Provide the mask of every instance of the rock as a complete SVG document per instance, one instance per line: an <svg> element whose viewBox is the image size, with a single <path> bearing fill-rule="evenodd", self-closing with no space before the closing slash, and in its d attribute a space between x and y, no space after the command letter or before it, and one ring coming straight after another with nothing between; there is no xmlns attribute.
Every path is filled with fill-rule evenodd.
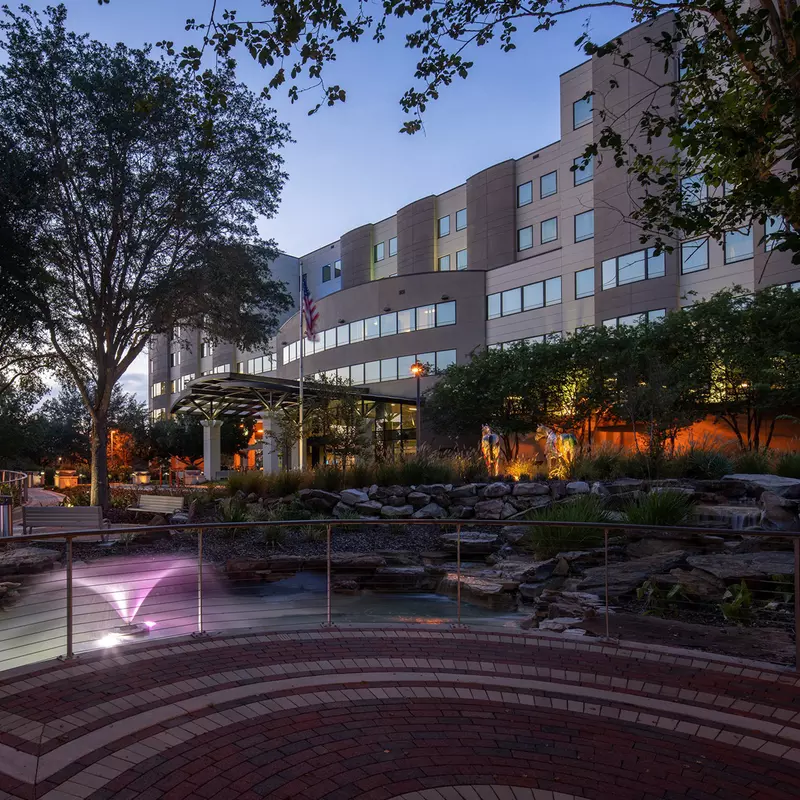
<svg viewBox="0 0 800 800"><path fill-rule="evenodd" d="M609 489L602 483L598 481L591 484L591 493L598 496L602 497L606 497L610 494Z"/></svg>
<svg viewBox="0 0 800 800"><path fill-rule="evenodd" d="M405 487L396 484L386 487L386 491L389 496L400 497L405 497L409 490Z"/></svg>
<svg viewBox="0 0 800 800"><path fill-rule="evenodd" d="M500 520L504 504L502 500L498 499L492 499L479 502L475 505L475 516L479 519L491 519Z"/></svg>
<svg viewBox="0 0 800 800"><path fill-rule="evenodd" d="M761 510L754 506L738 505L696 505L692 511L690 523L717 528L726 528L736 530L741 530L760 525L761 521Z"/></svg>
<svg viewBox="0 0 800 800"><path fill-rule="evenodd" d="M656 494L663 493L680 494L685 495L688 497L693 497L697 494L692 487L675 485L669 485L667 486L652 486L650 489L650 493Z"/></svg>
<svg viewBox="0 0 800 800"><path fill-rule="evenodd" d="M444 493L435 493L431 495L431 502L434 502L447 510L451 507L452 503L448 495Z"/></svg>
<svg viewBox="0 0 800 800"><path fill-rule="evenodd" d="M12 582L0 582L0 600L7 598L12 598L16 596L17 592L21 585L20 583Z"/></svg>
<svg viewBox="0 0 800 800"><path fill-rule="evenodd" d="M484 490L483 495L486 499L500 498L511 493L511 489L507 484L499 482L489 484Z"/></svg>
<svg viewBox="0 0 800 800"><path fill-rule="evenodd" d="M314 512L325 514L329 513L339 504L338 502L332 505L329 500L322 498L308 496L302 501L304 506Z"/></svg>
<svg viewBox="0 0 800 800"><path fill-rule="evenodd" d="M560 618L542 620L539 625L539 629L555 632L562 632L573 625L577 625L583 622L583 618L571 617L558 617Z"/></svg>
<svg viewBox="0 0 800 800"><path fill-rule="evenodd" d="M614 481L607 486L608 489L611 494L620 494L643 490L644 486L644 480L626 478L622 478Z"/></svg>
<svg viewBox="0 0 800 800"><path fill-rule="evenodd" d="M617 511L624 511L630 506L646 496L644 491L636 490L629 492L612 494L607 497L605 506L608 510Z"/></svg>
<svg viewBox="0 0 800 800"><path fill-rule="evenodd" d="M668 571L679 566L686 561L686 553L682 551L675 551L608 565L608 591L611 598L618 597L632 592L643 583L652 575ZM605 565L587 569L577 588L584 591L605 596Z"/></svg>
<svg viewBox="0 0 800 800"><path fill-rule="evenodd" d="M538 495L540 496L530 496L506 498L506 501L512 505L519 511L524 511L532 509L545 508L551 506L551 500L549 496Z"/></svg>
<svg viewBox="0 0 800 800"><path fill-rule="evenodd" d="M461 597L463 601L471 602L495 610L509 610L515 607L515 601L512 593L505 590L502 583L469 575L461 574ZM458 576L451 572L444 576L438 586L438 592L452 596L457 595Z"/></svg>
<svg viewBox="0 0 800 800"><path fill-rule="evenodd" d="M549 495L550 491L549 487L546 483L529 482L524 483L516 483L513 488L512 493L514 497L542 496Z"/></svg>
<svg viewBox="0 0 800 800"><path fill-rule="evenodd" d="M549 482L550 489L550 493L554 500L562 499L567 496L567 481L559 480L553 480Z"/></svg>
<svg viewBox="0 0 800 800"><path fill-rule="evenodd" d="M370 499L377 499L379 492L379 488L376 484L372 484L367 490L367 494Z"/></svg>
<svg viewBox="0 0 800 800"><path fill-rule="evenodd" d="M476 495L476 489L475 484L466 484L459 487L455 487L450 490L449 495L451 499L464 498Z"/></svg>
<svg viewBox="0 0 800 800"><path fill-rule="evenodd" d="M340 571L372 571L386 566L386 559L377 554L373 553L360 553L344 552L331 554L331 568Z"/></svg>
<svg viewBox="0 0 800 800"><path fill-rule="evenodd" d="M589 484L584 481L574 481L567 484L566 489L566 495L570 495L589 494L591 490Z"/></svg>
<svg viewBox="0 0 800 800"><path fill-rule="evenodd" d="M416 491L421 493L430 495L435 494L441 494L446 493L446 488L444 484L436 484L426 485L425 484L414 487Z"/></svg>
<svg viewBox="0 0 800 800"><path fill-rule="evenodd" d="M470 496L459 498L458 502L463 506L469 508L474 509L478 502L480 502L480 498L476 495Z"/></svg>
<svg viewBox="0 0 800 800"><path fill-rule="evenodd" d="M568 574L569 576L570 568L569 562L565 558L561 557L556 559L556 565L553 570L553 575L559 577L566 577Z"/></svg>
<svg viewBox="0 0 800 800"><path fill-rule="evenodd" d="M738 481L763 490L781 494L787 490L796 491L798 486L800 486L800 479L791 478L768 474L733 474L724 476L721 481Z"/></svg>
<svg viewBox="0 0 800 800"><path fill-rule="evenodd" d="M272 573L271 560L267 559L234 558L227 561L225 565L225 574L229 579L239 581L262 581L267 579Z"/></svg>
<svg viewBox="0 0 800 800"><path fill-rule="evenodd" d="M352 595L357 594L360 589L359 583L355 580L342 578L331 582L331 591L334 593Z"/></svg>
<svg viewBox="0 0 800 800"><path fill-rule="evenodd" d="M278 555L267 558L267 568L273 572L286 573L293 573L303 568L305 561L303 557L294 555Z"/></svg>
<svg viewBox="0 0 800 800"><path fill-rule="evenodd" d="M460 535L461 539L461 549L462 557L469 555L487 555L495 551L499 544L499 536L493 533L470 531L462 531ZM457 549L459 533L444 533L439 538L441 546L446 550L453 551Z"/></svg>
<svg viewBox="0 0 800 800"><path fill-rule="evenodd" d="M377 550L376 554L385 559L388 566L418 566L421 558L411 551L405 550Z"/></svg>
<svg viewBox="0 0 800 800"><path fill-rule="evenodd" d="M754 552L749 553L694 555L686 559L690 566L700 569L724 581L735 582L745 579L762 579L769 580L774 575L794 575L794 554L790 552Z"/></svg>
<svg viewBox="0 0 800 800"><path fill-rule="evenodd" d="M381 517L392 519L409 518L414 514L414 508L410 505L396 506L384 505L381 509Z"/></svg>
<svg viewBox="0 0 800 800"><path fill-rule="evenodd" d="M435 503L429 503L413 513L413 518L420 519L441 519L447 517L447 512L442 507Z"/></svg>
<svg viewBox="0 0 800 800"><path fill-rule="evenodd" d="M561 552L556 555L556 559L564 559L572 571L582 571L587 568L604 563L604 548L600 547L579 551L567 551ZM624 559L626 552L625 546L621 545L610 545L608 550L609 554L609 560L616 563Z"/></svg>
<svg viewBox="0 0 800 800"><path fill-rule="evenodd" d="M630 543L627 548L628 555L633 558L643 558L663 553L689 549L692 546L688 540L691 537L677 538L671 538L656 536L652 536L636 541Z"/></svg>
<svg viewBox="0 0 800 800"><path fill-rule="evenodd" d="M516 515L518 511L515 506L508 502L504 502L502 507L501 514L501 519L507 519Z"/></svg>
<svg viewBox="0 0 800 800"><path fill-rule="evenodd" d="M456 519L462 519L472 515L472 509L465 506L459 505L453 505L449 510L449 517Z"/></svg>
<svg viewBox="0 0 800 800"><path fill-rule="evenodd" d="M164 516L160 515L154 515L147 524L149 526L167 526L167 520Z"/></svg>
<svg viewBox="0 0 800 800"><path fill-rule="evenodd" d="M171 517L170 523L175 524L189 524L190 520L189 514L184 512L175 512Z"/></svg>
<svg viewBox="0 0 800 800"><path fill-rule="evenodd" d="M722 581L705 571L698 569L688 570L677 568L672 570L666 575L653 576L659 585L670 587L679 584L683 589L686 595L693 598L706 600L713 599L721 599L727 586Z"/></svg>
<svg viewBox="0 0 800 800"><path fill-rule="evenodd" d="M543 581L541 582L528 582L520 584L519 583L518 590L522 598L529 600L536 600L547 587L547 583Z"/></svg>
<svg viewBox="0 0 800 800"><path fill-rule="evenodd" d="M425 493L418 491L411 491L406 498L408 503L410 503L414 508L418 509L427 505L431 502L431 498L430 494Z"/></svg>
<svg viewBox="0 0 800 800"><path fill-rule="evenodd" d="M362 514L369 516L380 516L383 505L378 501L374 500L370 500L365 502L357 503L355 509Z"/></svg>
<svg viewBox="0 0 800 800"><path fill-rule="evenodd" d="M800 529L797 513L797 503L791 499L786 499L771 491L764 491L759 500L759 504L762 508L761 527L766 530L795 531Z"/></svg>
<svg viewBox="0 0 800 800"><path fill-rule="evenodd" d="M434 591L438 582L436 577L428 574L423 566L413 565L409 566L396 566L381 568L377 570L370 576L362 580L362 586L380 591Z"/></svg>
<svg viewBox="0 0 800 800"><path fill-rule="evenodd" d="M331 513L335 517L339 518L343 516L348 516L352 515L354 509L349 506L345 504L340 502L333 508Z"/></svg>
<svg viewBox="0 0 800 800"><path fill-rule="evenodd" d="M345 489L340 494L341 503L342 502L349 506L354 506L358 503L367 502L370 500L369 495L365 492L355 489Z"/></svg>
<svg viewBox="0 0 800 800"><path fill-rule="evenodd" d="M406 498L403 496L391 496L386 499L386 505L398 508L407 505Z"/></svg>
<svg viewBox="0 0 800 800"><path fill-rule="evenodd" d="M508 525L510 526L505 526L500 529L500 536L507 542L513 545L517 543L526 535L528 528L524 526Z"/></svg>
<svg viewBox="0 0 800 800"><path fill-rule="evenodd" d="M196 519L198 511L198 504L196 498L190 502L188 506L187 513L188 522L192 522Z"/></svg>

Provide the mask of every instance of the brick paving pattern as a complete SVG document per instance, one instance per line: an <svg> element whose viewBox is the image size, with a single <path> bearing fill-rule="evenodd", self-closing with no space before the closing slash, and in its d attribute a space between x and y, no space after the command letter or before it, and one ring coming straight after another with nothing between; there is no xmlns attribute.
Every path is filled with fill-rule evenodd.
<svg viewBox="0 0 800 800"><path fill-rule="evenodd" d="M617 800L800 797L800 678L790 670L701 653L528 634L507 634L417 627L347 628L138 643L66 663L52 662L0 675L0 798L162 800L242 798L360 800Z"/></svg>

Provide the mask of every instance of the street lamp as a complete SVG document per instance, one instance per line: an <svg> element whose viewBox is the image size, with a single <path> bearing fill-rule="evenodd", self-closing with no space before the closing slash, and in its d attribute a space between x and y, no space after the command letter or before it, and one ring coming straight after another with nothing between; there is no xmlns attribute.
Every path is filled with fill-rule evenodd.
<svg viewBox="0 0 800 800"><path fill-rule="evenodd" d="M427 370L426 365L417 360L411 365L410 370L411 374L416 377L416 450L419 452L421 437L421 377L426 374Z"/></svg>

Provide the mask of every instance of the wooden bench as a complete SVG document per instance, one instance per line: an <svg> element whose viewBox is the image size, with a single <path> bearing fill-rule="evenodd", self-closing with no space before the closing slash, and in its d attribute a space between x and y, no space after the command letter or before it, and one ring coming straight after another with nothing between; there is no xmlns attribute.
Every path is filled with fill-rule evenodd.
<svg viewBox="0 0 800 800"><path fill-rule="evenodd" d="M102 508L98 506L77 506L73 507L57 506L23 506L22 510L23 518L23 534L33 533L33 529L42 527L75 530L87 530L108 528L109 523L103 519Z"/></svg>
<svg viewBox="0 0 800 800"><path fill-rule="evenodd" d="M179 496L162 496L143 494L139 496L139 503L137 506L129 507L127 511L147 513L153 515L171 515L183 510L184 504L184 498Z"/></svg>

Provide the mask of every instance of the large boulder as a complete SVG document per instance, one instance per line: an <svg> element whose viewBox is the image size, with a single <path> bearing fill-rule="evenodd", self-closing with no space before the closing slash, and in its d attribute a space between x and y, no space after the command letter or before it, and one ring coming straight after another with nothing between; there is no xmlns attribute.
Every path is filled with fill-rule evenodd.
<svg viewBox="0 0 800 800"><path fill-rule="evenodd" d="M413 513L413 518L420 519L441 519L447 517L447 513L446 510L436 503L429 503Z"/></svg>
<svg viewBox="0 0 800 800"><path fill-rule="evenodd" d="M674 551L624 562L608 564L608 589L609 597L619 597L632 592L651 576L681 566L686 560L686 551ZM581 591L605 596L606 569L604 565L587 569L577 588Z"/></svg>
<svg viewBox="0 0 800 800"><path fill-rule="evenodd" d="M0 582L0 601L7 598L12 598L17 595L17 591L21 585L20 583L12 582Z"/></svg>
<svg viewBox="0 0 800 800"><path fill-rule="evenodd" d="M255 582L268 580L273 575L273 571L271 567L271 560L267 559L241 558L234 558L227 561L225 565L225 574L230 580Z"/></svg>
<svg viewBox="0 0 800 800"><path fill-rule="evenodd" d="M780 495L787 490L796 490L800 485L800 479L779 476L768 474L748 474L733 474L724 476L722 481L737 481L759 489L765 491L770 491Z"/></svg>
<svg viewBox="0 0 800 800"><path fill-rule="evenodd" d="M512 494L516 497L524 497L544 495L549 495L550 490L548 485L546 483L528 482L521 483L516 483L513 488Z"/></svg>
<svg viewBox="0 0 800 800"><path fill-rule="evenodd" d="M511 493L511 489L507 484L500 482L496 482L487 485L483 492L483 497L490 499L503 497Z"/></svg>
<svg viewBox="0 0 800 800"><path fill-rule="evenodd" d="M500 545L498 534L485 532L469 531L462 531L460 535L462 556L484 556L494 552ZM440 536L440 543L443 549L452 552L456 550L459 537L459 533L445 533Z"/></svg>
<svg viewBox="0 0 800 800"><path fill-rule="evenodd" d="M517 508L509 502L504 502L501 511L501 519L508 519L515 516L518 512Z"/></svg>
<svg viewBox="0 0 800 800"><path fill-rule="evenodd" d="M380 516L383 505L381 502L374 500L367 500L369 501L357 503L355 509L360 513L366 516Z"/></svg>
<svg viewBox="0 0 800 800"><path fill-rule="evenodd" d="M475 516L479 519L486 519L499 520L503 511L504 503L501 499L492 499L478 502L475 506Z"/></svg>
<svg viewBox="0 0 800 800"><path fill-rule="evenodd" d="M386 505L393 507L400 507L404 506L408 504L406 498L403 496L391 496L386 499Z"/></svg>
<svg viewBox="0 0 800 800"><path fill-rule="evenodd" d="M566 489L567 496L572 495L589 494L591 490L590 485L585 481L574 481L567 484Z"/></svg>
<svg viewBox="0 0 800 800"><path fill-rule="evenodd" d="M739 505L714 505L698 504L692 509L691 518L691 524L725 529L742 530L761 525L761 510L755 506Z"/></svg>
<svg viewBox="0 0 800 800"><path fill-rule="evenodd" d="M512 610L516 604L513 594L507 590L502 583L466 574L461 574L461 600L495 610ZM459 583L457 574L450 572L439 583L438 592L452 596L456 595Z"/></svg>
<svg viewBox="0 0 800 800"><path fill-rule="evenodd" d="M720 600L724 594L726 587L724 582L704 570L696 569L688 570L680 568L675 568L665 575L658 575L653 578L660 586L671 587L679 584L686 595L692 598L703 600Z"/></svg>
<svg viewBox="0 0 800 800"><path fill-rule="evenodd" d="M356 489L345 489L340 494L341 501L349 506L354 506L359 503L369 502L370 499L367 493Z"/></svg>
<svg viewBox="0 0 800 800"><path fill-rule="evenodd" d="M500 535L508 544L516 544L528 533L528 527L521 525L508 525L510 526L505 526L500 529Z"/></svg>
<svg viewBox="0 0 800 800"><path fill-rule="evenodd" d="M767 530L792 531L800 530L800 526L797 513L798 505L796 501L785 498L771 491L764 491L761 495L759 503L762 509L761 522L761 527Z"/></svg>
<svg viewBox="0 0 800 800"><path fill-rule="evenodd" d="M391 566L378 569L373 574L362 580L362 586L378 591L398 591L402 592L417 591L432 591L436 589L437 578L427 572L423 566L412 565L410 566Z"/></svg>
<svg viewBox="0 0 800 800"><path fill-rule="evenodd" d="M459 499L477 495L476 494L476 489L475 484L470 483L457 487L455 487L450 490L449 495L452 499Z"/></svg>
<svg viewBox="0 0 800 800"><path fill-rule="evenodd" d="M379 555L374 553L360 553L344 552L331 554L331 563L332 569L339 571L358 572L372 572L378 569L386 566L386 559Z"/></svg>
<svg viewBox="0 0 800 800"><path fill-rule="evenodd" d="M304 499L304 503L308 505L311 499L315 499L324 503L331 509L341 500L338 494L319 489L312 489L308 498Z"/></svg>
<svg viewBox="0 0 800 800"><path fill-rule="evenodd" d="M384 505L381 509L381 516L390 519L398 519L409 518L414 514L414 510L413 506L409 505L396 506Z"/></svg>
<svg viewBox="0 0 800 800"><path fill-rule="evenodd" d="M35 547L21 547L0 552L0 575L11 575L35 573L51 570L56 562L61 560L60 552L48 549Z"/></svg>
<svg viewBox="0 0 800 800"><path fill-rule="evenodd" d="M721 580L728 582L737 582L743 579L758 579L769 580L775 575L794 575L794 554L790 552L767 552L697 555L689 556L687 561L690 566L703 570Z"/></svg>
<svg viewBox="0 0 800 800"><path fill-rule="evenodd" d="M611 494L626 494L633 491L641 491L644 487L644 481L639 479L622 478L614 481L606 487Z"/></svg>
<svg viewBox="0 0 800 800"><path fill-rule="evenodd" d="M420 491L411 491L406 498L407 502L415 508L421 508L427 505L431 502L431 495Z"/></svg>
<svg viewBox="0 0 800 800"><path fill-rule="evenodd" d="M452 489L452 486L447 486L444 484L439 483L429 485L423 484L415 487L416 491L429 495L447 493L448 489Z"/></svg>

